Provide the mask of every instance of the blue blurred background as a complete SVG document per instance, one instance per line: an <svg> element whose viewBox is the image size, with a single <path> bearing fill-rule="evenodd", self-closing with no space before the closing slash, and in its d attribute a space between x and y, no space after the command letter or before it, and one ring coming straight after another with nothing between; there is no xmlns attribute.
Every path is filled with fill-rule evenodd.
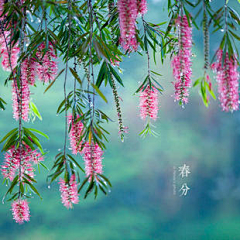
<svg viewBox="0 0 240 240"><path fill-rule="evenodd" d="M157 138L150 136L144 139L140 138L138 134L145 127L139 116L139 97L133 94L146 74L146 57L140 57L136 52L121 63L125 88L118 89L123 100L122 105L125 125L129 127L129 133L123 144L118 137L118 128L115 109L112 107L113 99L109 88L102 90L109 99L109 104L104 104L100 98L99 103L105 112L115 121L105 127L111 133L103 161L104 167L104 173L111 181L113 186L112 191L107 197L100 194L96 201L91 196L85 201L81 195L80 203L71 210L67 210L61 203L57 182L53 183L49 189L46 183L47 170L42 168L40 173L36 172L37 186L43 198L42 202L36 195L30 202L31 221L22 225L14 223L10 210L10 203L6 202L0 205L0 240L61 240L66 239L79 240L129 240L133 239L142 240L200 240L204 239L217 240L240 240L240 227L240 154L239 145L240 141L239 112L233 113L225 113L221 111L218 100L211 99L210 107L206 108L202 102L197 88L191 89L189 103L184 109L180 107L173 100L173 79L168 59L162 67L159 60L156 67L152 61L153 69L160 72L163 76L159 80L165 91L159 98L160 105L159 118L154 124L159 135ZM56 110L63 97L62 89L63 79L59 78L54 86L46 94L42 94L46 87L37 82L38 88L32 88L32 97L43 117L43 121L36 120L34 127L48 134L51 140L43 140L43 148L49 152L45 160L45 164L50 167L53 163L54 157L63 146L64 120L63 116L56 116ZM1 112L0 131L0 138L17 125L12 118L11 97L11 87L2 87L7 74L0 70L1 78L0 96L4 98L8 103L6 111ZM201 31L194 30L193 36L195 44L193 48L193 81L203 75L203 51ZM167 12L167 1L149 1L149 12L146 16L147 20L156 23L166 20ZM177 168L187 163L191 172L187 178L181 178ZM211 54L218 48L221 32L211 37ZM184 182L191 188L186 196L180 196L179 190ZM238 12L240 8L237 0L228 2ZM4 185L0 185L0 196L2 197L7 189ZM215 80L211 74L215 91L217 94ZM224 2L214 0L213 4L218 5ZM68 88L72 89L71 79ZM82 158L78 157L79 161L83 163ZM3 155L1 155L1 165L3 161ZM34 125L27 123L29 127Z"/></svg>

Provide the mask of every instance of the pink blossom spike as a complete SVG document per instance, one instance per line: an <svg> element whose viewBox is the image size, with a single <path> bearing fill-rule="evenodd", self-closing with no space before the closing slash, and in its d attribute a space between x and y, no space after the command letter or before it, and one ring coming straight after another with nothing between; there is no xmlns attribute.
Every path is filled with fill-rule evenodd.
<svg viewBox="0 0 240 240"><path fill-rule="evenodd" d="M43 42L39 47L39 49L37 53L37 56L41 62L41 65L40 62L37 66L37 72L39 80L45 83L48 83L54 80L57 75L58 67L57 69L57 64L54 59L58 58L57 57L54 50L52 43L49 43L48 49L47 50L45 54L44 55L45 45Z"/></svg>
<svg viewBox="0 0 240 240"><path fill-rule="evenodd" d="M25 221L29 221L30 219L30 213L28 203L26 200L17 199L19 200L15 200L12 204L12 210L13 218L17 223L21 224Z"/></svg>
<svg viewBox="0 0 240 240"><path fill-rule="evenodd" d="M85 163L85 169L86 177L89 177L89 183L92 179L93 176L94 178L98 175L96 174L102 174L102 162L103 156L102 158L103 152L102 150L97 143L92 143L91 145L87 142L84 147L84 156L83 156Z"/></svg>
<svg viewBox="0 0 240 240"><path fill-rule="evenodd" d="M5 161L3 165L1 167L3 168L1 169L3 177L9 179L11 181L13 181L16 172L19 166L19 158L18 158L14 156L14 152L15 148L14 147L10 149L5 153Z"/></svg>
<svg viewBox="0 0 240 240"><path fill-rule="evenodd" d="M24 80L26 82L31 85L34 85L35 81L36 69L37 63L35 62L33 58L27 58L22 62L21 71L22 77Z"/></svg>
<svg viewBox="0 0 240 240"><path fill-rule="evenodd" d="M78 187L78 185L75 178L75 175L73 174L70 179L69 184L64 182L66 181L62 179L61 178L59 182L61 195L62 202L65 207L68 208L68 209L73 207L72 203L73 204L78 204L79 200Z"/></svg>
<svg viewBox="0 0 240 240"><path fill-rule="evenodd" d="M143 120L144 120L148 117L152 118L151 119L155 120L157 119L158 109L158 93L157 89L153 87L147 86L140 94L140 115Z"/></svg>
<svg viewBox="0 0 240 240"><path fill-rule="evenodd" d="M147 1L145 0L137 0L137 5L138 13L142 15L146 14L147 12Z"/></svg>
<svg viewBox="0 0 240 240"><path fill-rule="evenodd" d="M233 112L239 109L239 82L238 84L239 77L237 60L235 56L229 59L229 55L227 51L223 60L223 52L222 50L218 50L217 55L217 61L211 66L214 71L215 73L216 71L216 76L218 85L219 99L221 103L222 110L227 112L229 111Z"/></svg>
<svg viewBox="0 0 240 240"><path fill-rule="evenodd" d="M26 146L22 146L21 151L20 148L16 149L15 146L11 147L5 154L5 161L3 165L1 166L1 170L3 177L12 181L15 177L19 169L20 161L21 161L21 174L20 178L22 178L23 173L28 175L33 178L34 176L34 170L32 166L32 164L43 160L42 156L37 150L33 150L29 147L25 145Z"/></svg>
<svg viewBox="0 0 240 240"><path fill-rule="evenodd" d="M82 152L81 147L82 149L82 142L80 142L80 139L82 135L83 127L83 123L80 121L76 122L79 118L79 116L76 118L74 123L74 119L72 115L69 115L68 118L68 122L69 126L71 123L71 128L69 133L70 143L73 155L74 154L80 153Z"/></svg>
<svg viewBox="0 0 240 240"><path fill-rule="evenodd" d="M136 51L138 47L138 45L136 37L136 20L138 12L137 1L138 0L118 0L118 4L117 5L119 14L120 34L120 43L125 51Z"/></svg>
<svg viewBox="0 0 240 240"><path fill-rule="evenodd" d="M191 88L191 77L192 73L191 66L191 62L192 34L192 29L188 22L187 16L186 15L181 18L180 16L176 21L176 23L178 27L179 31L179 44L178 42L179 47L177 55L173 58L171 65L173 70L173 75L175 80L174 84L175 90L175 100L180 102L180 104L185 104L188 102L189 90L190 86Z"/></svg>
<svg viewBox="0 0 240 240"><path fill-rule="evenodd" d="M3 18L2 16L4 8L5 0L0 0L0 19L2 22Z"/></svg>
<svg viewBox="0 0 240 240"><path fill-rule="evenodd" d="M38 164L43 161L44 161L44 159L43 155L36 150L35 149L32 153L32 159L31 159L34 164Z"/></svg>
<svg viewBox="0 0 240 240"><path fill-rule="evenodd" d="M25 78L22 77L20 88L20 90L14 81L12 84L12 91L13 109L13 117L17 120L20 118L27 122L29 119L29 109L30 97L30 93L29 86Z"/></svg>
<svg viewBox="0 0 240 240"><path fill-rule="evenodd" d="M10 59L10 62L9 59L9 55L7 50L9 50L10 49L10 45L9 48L6 47L5 40L2 46L2 66L5 71L10 71L16 67L17 65L18 57L19 51L20 53L20 49L17 45L19 44L14 45L16 46L11 47Z"/></svg>

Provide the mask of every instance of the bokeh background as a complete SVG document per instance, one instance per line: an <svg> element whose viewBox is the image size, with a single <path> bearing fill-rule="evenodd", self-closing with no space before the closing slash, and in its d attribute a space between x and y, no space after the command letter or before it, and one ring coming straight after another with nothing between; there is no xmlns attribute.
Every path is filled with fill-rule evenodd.
<svg viewBox="0 0 240 240"><path fill-rule="evenodd" d="M111 180L113 187L111 193L107 196L99 195L97 201L91 196L84 200L82 195L79 204L69 211L61 204L57 181L48 187L46 180L48 171L42 168L40 173L36 171L37 186L43 198L42 202L36 195L31 201L31 221L22 225L14 223L10 210L10 203L0 204L0 240L61 240L66 239L79 240L129 240L133 239L142 240L206 240L240 240L240 152L239 145L240 141L239 112L233 113L223 113L220 108L218 100L210 99L211 103L209 108L205 107L200 97L198 88L191 89L189 103L184 109L178 106L171 97L173 93L172 76L169 61L165 62L163 66L159 62L155 67L152 61L153 69L160 72L163 76L159 80L165 91L159 98L160 105L159 118L155 124L155 130L160 135L156 138L149 136L143 140L138 135L145 125L139 118L139 97L133 94L146 74L146 57L141 57L135 52L121 64L125 88L119 88L119 93L123 100L122 105L125 125L129 126L129 132L123 144L118 137L118 129L116 115L110 88L102 89L109 100L109 104L104 104L100 98L99 103L104 110L114 121L105 127L111 133L103 161L104 167L104 174ZM64 118L56 115L56 110L63 97L62 87L63 79L59 78L54 86L46 94L42 94L46 87L38 83L36 88L32 88L32 98L42 114L43 121L35 120L34 127L50 135L50 140L42 140L44 149L49 151L45 160L45 164L50 167L53 163L54 157L63 146ZM0 119L0 138L17 125L12 118L11 97L11 88L2 86L7 74L0 70L1 81L0 94L8 103L6 111L1 112ZM203 75L203 51L201 31L194 30L193 65L193 80ZM147 20L158 23L167 19L167 1L149 1L149 12L146 16ZM184 164L190 165L191 174L186 178L182 179L179 175L178 168ZM217 49L222 32L211 37L211 54ZM180 196L179 189L185 181L190 188L187 196ZM228 2L236 11L240 10L237 0L232 0ZM0 196L2 197L7 189L5 185L0 185ZM215 0L213 4L217 7L224 2ZM217 94L215 80L211 74L215 91ZM73 87L70 79L68 89ZM78 162L84 162L79 155ZM4 162L2 153L0 163ZM175 184L177 194L173 193L174 189ZM31 122L25 126L34 126ZM174 168L176 175L174 180Z"/></svg>

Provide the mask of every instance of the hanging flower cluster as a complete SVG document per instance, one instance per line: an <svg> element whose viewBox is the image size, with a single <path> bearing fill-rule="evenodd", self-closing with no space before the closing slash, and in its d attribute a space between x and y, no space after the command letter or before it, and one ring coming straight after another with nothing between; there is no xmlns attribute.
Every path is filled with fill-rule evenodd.
<svg viewBox="0 0 240 240"><path fill-rule="evenodd" d="M238 66L236 57L229 58L229 55L227 51L225 55L223 60L223 52L220 48L217 53L217 62L213 63L211 67L216 74L217 81L218 85L219 99L221 103L222 110L227 112L230 111L235 111L239 109L239 84L238 82L239 78L239 74L237 70Z"/></svg>
<svg viewBox="0 0 240 240"><path fill-rule="evenodd" d="M140 92L140 115L143 120L144 120L148 117L154 120L158 119L157 118L158 112L158 93L157 89L148 85L144 90Z"/></svg>
<svg viewBox="0 0 240 240"><path fill-rule="evenodd" d="M83 125L82 123L79 119L79 115L74 121L74 117L71 115L69 115L68 118L68 124L71 125L70 131L69 133L70 143L71 149L73 154L82 153L82 149L81 151L82 145L82 141L80 141L81 135L82 137Z"/></svg>
<svg viewBox="0 0 240 240"><path fill-rule="evenodd" d="M120 42L123 48L123 49L131 51L133 50L136 51L138 47L138 45L136 37L136 20L138 12L137 0L118 0L119 21L120 27L120 34L121 34L120 38Z"/></svg>
<svg viewBox="0 0 240 240"><path fill-rule="evenodd" d="M84 147L84 153L83 157L85 162L85 169L86 177L89 177L89 181L91 181L93 177L94 178L97 180L96 176L98 175L96 174L102 174L102 162L103 156L102 158L103 152L102 150L97 143L93 143L93 141L90 145L89 142L87 142Z"/></svg>
<svg viewBox="0 0 240 240"><path fill-rule="evenodd" d="M78 204L79 200L78 187L78 185L75 178L76 178L74 174L73 174L70 179L69 183L66 183L64 179L60 179L59 186L60 184L60 189L62 202L65 207L68 208L68 209L73 207L72 203L73 204Z"/></svg>
<svg viewBox="0 0 240 240"><path fill-rule="evenodd" d="M37 73L39 80L45 83L48 83L55 79L55 78L57 74L57 69L58 71L57 65L54 59L58 58L57 57L55 53L55 51L53 47L53 45L50 41L47 51L46 48L45 43L42 43L39 47L37 54L38 59L39 57L40 62L37 67Z"/></svg>
<svg viewBox="0 0 240 240"><path fill-rule="evenodd" d="M17 86L16 82L12 82L12 88L13 110L13 115L16 120L20 118L27 122L29 119L29 114L30 92L29 85L34 85L35 83L36 73L38 73L39 80L47 83L55 78L57 74L57 64L53 60L56 56L53 50L53 46L50 42L49 47L44 56L43 55L45 50L43 42L39 47L37 55L40 59L41 63L36 62L35 58L28 57L22 62L21 67L21 79L20 86ZM17 59L16 62L17 65Z"/></svg>
<svg viewBox="0 0 240 240"><path fill-rule="evenodd" d="M11 33L8 31L2 31L1 29L0 40L0 57L2 57L2 66L5 71L12 71L17 65L18 57L20 50L17 43L13 46L10 43ZM10 62L9 60L10 58Z"/></svg>
<svg viewBox="0 0 240 240"><path fill-rule="evenodd" d="M29 146L25 145L20 148L17 148L17 150L15 146L12 146L5 154L5 161L3 165L0 167L3 169L1 169L3 177L12 181L15 177L20 166L20 168L21 174L20 172L18 173L22 175L20 177L21 179L24 174L26 174L32 178L34 177L34 173L33 164L37 164L41 161L43 161L43 156L36 150L32 150Z"/></svg>
<svg viewBox="0 0 240 240"><path fill-rule="evenodd" d="M63 205L67 208L71 208L79 202L80 192L86 190L84 198L93 193L96 199L99 192L107 194L112 183L103 174L102 160L108 133L103 124L112 121L98 103L99 97L107 103L108 99L103 95L102 87L110 87L113 93L119 126L119 133L123 142L126 129L123 124L123 120L117 84L124 86L119 63L126 57L138 50L145 52L147 57L147 74L135 93L140 93L140 117L147 121L143 130L139 135L144 136L148 134L156 135L152 129L152 120L157 120L159 107L158 96L163 90L158 81L162 75L158 72L151 70L151 52L156 65L159 55L163 64L167 56L173 56L171 64L173 70L175 93L174 98L182 105L188 102L189 90L191 86L191 71L192 26L197 16L191 16L194 12L203 13L204 47L205 64L203 77L196 80L194 86L199 84L205 105L208 106L208 93L215 98L208 72L209 43L208 28L213 27L215 32L222 28L222 38L219 48L225 50L217 53L217 62L212 66L216 72L221 104L224 111L233 111L239 109L238 82L239 74L237 70L238 62L234 52L238 52L233 39L238 39L236 22L237 14L226 4L215 12L209 1L204 0L200 10L189 12L189 8L197 8L200 4L193 5L190 1L177 1L173 4L168 1L169 23L165 30L163 23L153 23L146 21L144 15L147 11L147 0L142 0L76 1L64 1L60 4L55 4L51 1L31 1L29 5L26 0L12 1L0 0L0 55L3 69L10 72L4 84L12 86L13 116L18 122L18 126L7 133L0 142L4 142L2 149L5 153L5 160L1 167L1 172L8 187L5 197L9 197L8 201L13 201L12 206L13 217L18 224L29 220L29 209L27 200L32 192L40 196L37 190L33 185L36 181L34 165L44 160L38 149L44 154L38 138L34 133L44 136L49 137L37 129L25 127L25 122L29 122L29 112L41 119L40 114L33 103L30 104L31 86L35 86L37 78L44 84L50 83L44 92L51 88L60 74L65 73L63 90L64 98L59 105L57 113L65 113L65 134L63 150L57 153L48 180L49 185L60 176L59 185ZM66 65L57 76L57 51L61 57L61 61ZM5 109L6 102L0 96L0 108ZM85 175L85 180L80 179L81 170ZM72 80L74 89L68 92ZM70 150L67 142L68 136L70 141ZM82 69L86 74L82 77ZM81 167L85 163L85 171ZM67 20L61 25L62 19ZM177 29L178 35L173 35Z"/></svg>
<svg viewBox="0 0 240 240"><path fill-rule="evenodd" d="M175 100L180 102L180 104L184 104L188 103L189 89L191 85L191 77L192 73L191 66L191 59L192 37L192 27L189 25L188 20L186 15L185 14L182 18L180 15L176 21L179 33L178 36L178 51L177 55L173 58L171 65L172 65L174 79L175 79L174 85L175 89Z"/></svg>
<svg viewBox="0 0 240 240"><path fill-rule="evenodd" d="M4 178L12 182L12 183L16 181L15 179L17 178L17 182L22 186L25 184L26 178L28 182L27 184L33 184L30 182L34 181L34 171L33 164L37 164L41 161L43 161L43 157L36 149L32 150L30 147L23 143L20 147L17 148L13 145L5 154L5 159L4 163L1 167L1 171ZM22 195L21 196L19 192L14 195L18 194L18 199L12 203L12 207L13 219L18 223L22 223L25 221L29 221L29 210L28 201L21 199ZM31 141L31 139L28 140Z"/></svg>
<svg viewBox="0 0 240 240"><path fill-rule="evenodd" d="M34 85L35 83L35 79L37 67L37 63L35 59L30 57L28 57L22 62L21 67L21 71L22 79L27 83L30 85Z"/></svg>
<svg viewBox="0 0 240 240"><path fill-rule="evenodd" d="M13 110L13 116L17 121L20 118L27 122L29 119L29 110L30 96L30 92L28 83L25 78L24 79L22 75L20 85L19 87L16 83L17 82L13 82L12 85L12 92Z"/></svg>
<svg viewBox="0 0 240 240"><path fill-rule="evenodd" d="M30 217L30 215L28 203L26 200L18 199L12 203L12 210L13 218L17 223L21 224L25 221L29 221Z"/></svg>

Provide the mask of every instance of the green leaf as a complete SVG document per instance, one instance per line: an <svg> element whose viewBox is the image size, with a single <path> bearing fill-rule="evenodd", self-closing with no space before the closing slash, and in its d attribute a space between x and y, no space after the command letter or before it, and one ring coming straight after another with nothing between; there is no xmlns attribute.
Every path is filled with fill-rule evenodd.
<svg viewBox="0 0 240 240"><path fill-rule="evenodd" d="M44 93L45 93L50 89L57 79L64 71L66 69L62 69L55 79L51 82L45 90Z"/></svg>
<svg viewBox="0 0 240 240"><path fill-rule="evenodd" d="M202 78L199 78L194 82L193 87L197 86L200 82L201 82Z"/></svg>
<svg viewBox="0 0 240 240"><path fill-rule="evenodd" d="M240 37L232 31L230 29L229 31L232 35L234 37L238 40L240 41Z"/></svg>
<svg viewBox="0 0 240 240"><path fill-rule="evenodd" d="M34 187L32 183L27 180L27 179L23 177L24 182L30 186L30 187L33 191L34 192L41 198L39 199L42 199L41 195L39 193L35 187Z"/></svg>
<svg viewBox="0 0 240 240"><path fill-rule="evenodd" d="M37 106L32 102L30 102L30 108L33 112L39 119L40 120L42 120L42 117L39 111L38 110Z"/></svg>
<svg viewBox="0 0 240 240"><path fill-rule="evenodd" d="M61 175L64 170L64 168L59 171L56 171L56 172L48 176L48 178L51 178L50 184L51 183L60 175Z"/></svg>
<svg viewBox="0 0 240 240"><path fill-rule="evenodd" d="M81 185L78 190L78 194L84 186L88 181L89 177L86 177L82 184Z"/></svg>
<svg viewBox="0 0 240 240"><path fill-rule="evenodd" d="M17 132L18 128L15 128L12 130L3 137L0 142L1 144L3 142L12 135Z"/></svg>
<svg viewBox="0 0 240 240"><path fill-rule="evenodd" d="M97 174L106 181L111 188L112 186L112 185L108 178L101 174Z"/></svg>
<svg viewBox="0 0 240 240"><path fill-rule="evenodd" d="M5 143L2 148L2 152L5 151L6 151L11 147L16 144L16 142L18 138L18 134L17 132L13 134L12 133L11 137L9 137L7 141Z"/></svg>
<svg viewBox="0 0 240 240"><path fill-rule="evenodd" d="M32 128L27 128L27 129L33 132L35 132L42 136L46 137L45 138L49 139L48 135L47 135L39 130ZM26 128L25 128L25 129L26 129Z"/></svg>
<svg viewBox="0 0 240 240"><path fill-rule="evenodd" d="M71 68L69 68L71 72L74 77L79 83L81 86L82 84L82 82L80 78L76 72Z"/></svg>
<svg viewBox="0 0 240 240"><path fill-rule="evenodd" d="M94 185L93 176L92 179L87 189L85 194L84 199L87 198L87 197L92 190L93 190Z"/></svg>
<svg viewBox="0 0 240 240"><path fill-rule="evenodd" d="M117 81L118 82L124 87L123 83L121 78L118 74L112 67L109 63L108 66L110 70L110 71L113 75Z"/></svg>
<svg viewBox="0 0 240 240"><path fill-rule="evenodd" d="M108 102L106 98L97 86L92 83L91 84L92 86L103 100L107 103L108 103Z"/></svg>
<svg viewBox="0 0 240 240"><path fill-rule="evenodd" d="M14 187L17 183L19 178L19 176L17 175L12 182L11 185L5 195L5 196L9 193L11 193Z"/></svg>

